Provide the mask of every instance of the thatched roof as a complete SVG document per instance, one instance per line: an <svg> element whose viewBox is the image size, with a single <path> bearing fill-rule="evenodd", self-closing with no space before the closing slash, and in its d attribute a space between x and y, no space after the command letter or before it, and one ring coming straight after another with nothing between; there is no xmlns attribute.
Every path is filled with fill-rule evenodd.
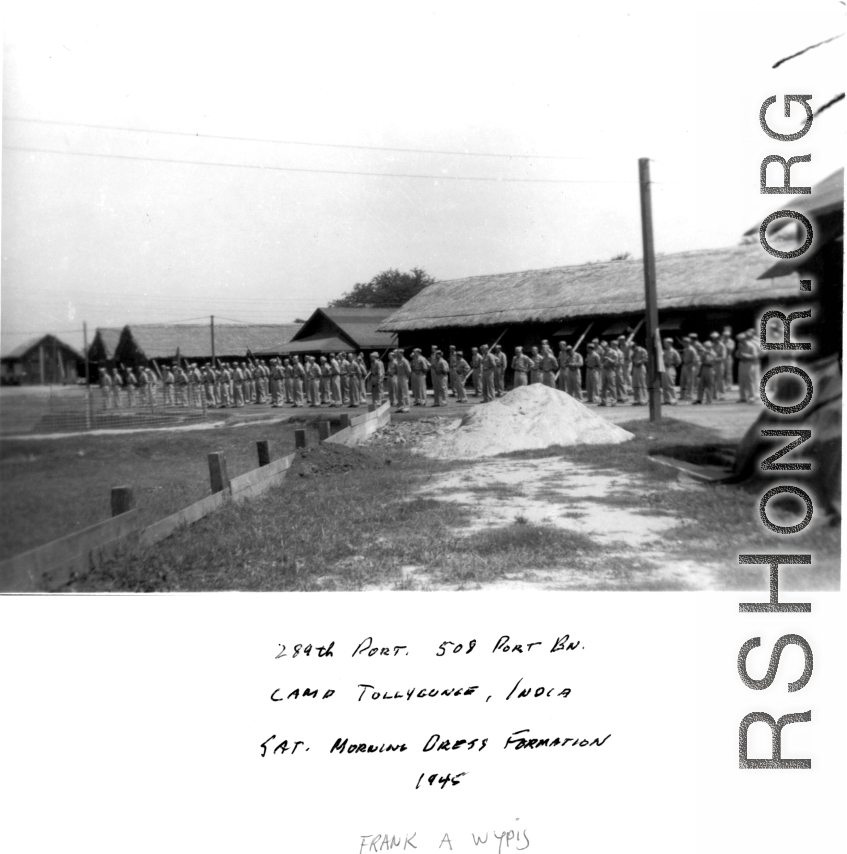
<svg viewBox="0 0 847 854"><path fill-rule="evenodd" d="M616 316L643 312L645 308L643 261L624 260L512 273L478 276L432 284L391 315L379 328L383 331L400 331L462 326L479 326L524 323L547 323L581 317ZM799 276L795 273L767 281L758 280L764 252L758 244L657 256L656 260L658 309L683 309L748 305L799 296Z"/></svg>
<svg viewBox="0 0 847 854"><path fill-rule="evenodd" d="M30 351L41 345L64 349L73 359L82 360L82 355L73 347L52 334L48 334L32 338L2 356L3 360L15 361L23 359Z"/></svg>
<svg viewBox="0 0 847 854"><path fill-rule="evenodd" d="M318 308L281 350L268 351L254 350L258 356L275 352L295 353L316 352L346 352L367 349L385 350L395 344L395 335L378 331L378 326L396 309L388 308L339 308Z"/></svg>
<svg viewBox="0 0 847 854"><path fill-rule="evenodd" d="M108 360L113 359L119 342L122 330L119 328L97 328L92 343L89 348L89 358L97 360L103 359Z"/></svg>
<svg viewBox="0 0 847 854"><path fill-rule="evenodd" d="M175 357L178 348L181 358L211 358L211 325L162 325L126 326L122 329L98 329L97 334L107 347L107 357L130 362L137 358L156 359L169 359ZM215 325L215 353L219 357L244 356L249 348L252 352L265 351L279 352L274 348L287 344L298 330L300 325L277 324L273 325L219 325Z"/></svg>

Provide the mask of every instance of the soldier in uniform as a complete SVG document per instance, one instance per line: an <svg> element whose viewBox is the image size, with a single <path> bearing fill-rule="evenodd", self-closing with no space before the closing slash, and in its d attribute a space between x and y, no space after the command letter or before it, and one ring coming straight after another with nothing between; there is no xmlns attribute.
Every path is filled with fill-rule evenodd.
<svg viewBox="0 0 847 854"><path fill-rule="evenodd" d="M133 408L135 404L135 394L137 382L135 375L133 373L132 369L128 369L126 373L125 387L127 394L127 402L128 408Z"/></svg>
<svg viewBox="0 0 847 854"><path fill-rule="evenodd" d="M349 361L347 355L339 353L337 357L341 386L342 406L349 406L350 402L350 388Z"/></svg>
<svg viewBox="0 0 847 854"><path fill-rule="evenodd" d="M100 366L98 370L99 375L98 379L104 411L110 409L111 385L111 379L108 374L105 367Z"/></svg>
<svg viewBox="0 0 847 854"><path fill-rule="evenodd" d="M720 335L718 332L712 332L710 338L711 348L714 355L714 377L715 399L720 400L724 399L725 384L724 377L724 366L726 350Z"/></svg>
<svg viewBox="0 0 847 854"><path fill-rule="evenodd" d="M112 372L111 385L113 408L117 409L121 407L120 397L123 385L123 381L117 367L115 367Z"/></svg>
<svg viewBox="0 0 847 854"><path fill-rule="evenodd" d="M270 386L271 408L279 408L282 404L286 397L285 388L285 379L282 364L279 358L273 357L270 362Z"/></svg>
<svg viewBox="0 0 847 854"><path fill-rule="evenodd" d="M216 401L215 386L216 374L214 369L211 364L206 364L203 369L203 383L205 391L207 407L212 408L216 407Z"/></svg>
<svg viewBox="0 0 847 854"><path fill-rule="evenodd" d="M488 345L482 345L480 352L482 362L483 390L483 403L491 402L495 399L496 393L495 382L496 358L489 350Z"/></svg>
<svg viewBox="0 0 847 854"><path fill-rule="evenodd" d="M633 406L640 406L648 403L647 377L647 369L648 351L643 347L633 343L630 350L632 388L634 397Z"/></svg>
<svg viewBox="0 0 847 854"><path fill-rule="evenodd" d="M716 364L718 360L711 341L707 341L702 347L701 354L701 360L699 372L699 378L698 399L692 403L696 404L711 404L715 395L715 376Z"/></svg>
<svg viewBox="0 0 847 854"><path fill-rule="evenodd" d="M740 333L737 337L738 341L735 351L735 355L738 362L738 372L739 402L746 403L755 403L757 398L758 374L758 351L754 339L755 332Z"/></svg>
<svg viewBox="0 0 847 854"><path fill-rule="evenodd" d="M500 344L496 344L492 349L497 363L497 367L495 373L495 393L497 397L505 395L505 376L508 363L508 359Z"/></svg>
<svg viewBox="0 0 847 854"><path fill-rule="evenodd" d="M291 366L292 394L292 406L296 408L305 406L304 395L304 388L307 379L305 369L303 365L299 360L299 356L295 354L292 358Z"/></svg>
<svg viewBox="0 0 847 854"><path fill-rule="evenodd" d="M368 375L368 367L365 361L365 354L360 352L356 358L356 361L359 366L359 399L363 404L368 398L368 388L364 378Z"/></svg>
<svg viewBox="0 0 847 854"><path fill-rule="evenodd" d="M632 341L630 341L623 335L618 335L617 342L622 355L622 366L619 374L622 379L622 385L625 399L627 394L632 392L632 380L631 376L632 364L631 356L632 352ZM619 402L623 402L619 398ZM621 387L619 386L619 392Z"/></svg>
<svg viewBox="0 0 847 854"><path fill-rule="evenodd" d="M180 365L177 365L174 370L174 379L176 399L176 405L182 407L187 407L186 389L187 385L187 379Z"/></svg>
<svg viewBox="0 0 847 854"><path fill-rule="evenodd" d="M597 346L592 342L587 345L587 354L585 359L586 373L586 380L587 402L594 404L599 403L601 398L602 381L601 360Z"/></svg>
<svg viewBox="0 0 847 854"><path fill-rule="evenodd" d="M625 337L621 336L616 340L614 338L610 343L610 347L618 353L618 363L616 369L616 390L618 403L626 403L628 399L627 389L628 379L626 375L626 355L623 348L628 348Z"/></svg>
<svg viewBox="0 0 847 854"><path fill-rule="evenodd" d="M603 349L601 355L602 383L601 402L598 406L617 405L617 376L622 354L618 348L610 346L604 342Z"/></svg>
<svg viewBox="0 0 847 854"><path fill-rule="evenodd" d="M542 344L540 366L541 376L541 380L543 384L551 388L555 387L554 375L558 366L558 362L546 340Z"/></svg>
<svg viewBox="0 0 847 854"><path fill-rule="evenodd" d="M399 406L396 412L410 412L410 390L409 385L412 375L412 371L410 363L405 357L403 350L397 349L394 354L397 386L397 399Z"/></svg>
<svg viewBox="0 0 847 854"><path fill-rule="evenodd" d="M433 394L434 400L437 401L436 392L437 377L435 367L437 360L436 354L438 350L437 346L432 345L429 359L430 369L430 379L433 390ZM435 401L434 405L438 405Z"/></svg>
<svg viewBox="0 0 847 854"><path fill-rule="evenodd" d="M566 364L566 392L576 399L582 402L582 390L581 369L583 366L583 359L576 349L570 346L567 347L568 358Z"/></svg>
<svg viewBox="0 0 847 854"><path fill-rule="evenodd" d="M680 400L692 400L693 394L696 387L696 381L699 370L699 355L691 337L686 335L683 339L682 367L680 379Z"/></svg>
<svg viewBox="0 0 847 854"><path fill-rule="evenodd" d="M164 372L163 391L163 403L167 406L174 406L174 394L175 376L171 366L165 366Z"/></svg>
<svg viewBox="0 0 847 854"><path fill-rule="evenodd" d="M426 406L426 374L430 369L430 365L427 359L422 355L422 351L417 347L413 352L411 363L412 375L412 391L415 406Z"/></svg>
<svg viewBox="0 0 847 854"><path fill-rule="evenodd" d="M468 399L466 389L466 381L471 372L471 368L464 355L462 350L457 351L456 372L457 380L456 391L458 403L467 403Z"/></svg>
<svg viewBox="0 0 847 854"><path fill-rule="evenodd" d="M231 374L228 364L220 361L216 376L217 396L217 406L220 408L225 408L230 406L232 401L231 392Z"/></svg>
<svg viewBox="0 0 847 854"><path fill-rule="evenodd" d="M313 408L321 406L321 394L322 372L320 365L313 355L308 355L307 360L306 371L308 380L309 398L309 406Z"/></svg>
<svg viewBox="0 0 847 854"><path fill-rule="evenodd" d="M472 374L473 396L480 396L482 393L482 358L477 347L472 347L471 352L471 366Z"/></svg>
<svg viewBox="0 0 847 854"><path fill-rule="evenodd" d="M732 334L732 328L729 326L725 326L721 336L721 341L724 347L725 351L723 370L724 376L724 385L726 393L731 391L733 376L733 369L734 353L736 344Z"/></svg>
<svg viewBox="0 0 847 854"><path fill-rule="evenodd" d="M457 380L458 380L456 367L457 363L457 351L456 346L451 344L449 347L448 355L447 359L449 368L449 385L448 394L451 396L458 396Z"/></svg>
<svg viewBox="0 0 847 854"><path fill-rule="evenodd" d="M341 374L336 354L330 354L329 364L330 372L330 383L331 407L342 407L342 401Z"/></svg>
<svg viewBox="0 0 847 854"><path fill-rule="evenodd" d="M136 384L138 399L138 405L142 406L147 402L148 390L148 378L145 369L142 367L138 367Z"/></svg>
<svg viewBox="0 0 847 854"><path fill-rule="evenodd" d="M537 346L533 346L531 349L530 358L532 361L532 366L530 372L530 383L534 384L542 382L541 365L542 357Z"/></svg>
<svg viewBox="0 0 847 854"><path fill-rule="evenodd" d="M368 381L370 386L372 402L374 406L379 406L382 402L382 386L385 375L385 369L378 352L375 351L370 354L370 368Z"/></svg>
<svg viewBox="0 0 847 854"><path fill-rule="evenodd" d="M158 377L151 367L147 367L147 373L148 383L147 387L148 393L148 402L151 407L156 406L156 391L158 383Z"/></svg>
<svg viewBox="0 0 847 854"><path fill-rule="evenodd" d="M567 392L567 365L569 356L566 341L560 341L559 348L559 352L557 360L558 364L558 370L556 382L556 388L563 392Z"/></svg>
<svg viewBox="0 0 847 854"><path fill-rule="evenodd" d="M353 352L347 354L347 372L349 388L349 398L348 407L353 408L358 407L361 401L360 368Z"/></svg>
<svg viewBox="0 0 847 854"><path fill-rule="evenodd" d="M392 351L389 355L388 362L385 368L387 391L389 404L392 408L398 405L397 363L396 358L396 351Z"/></svg>
<svg viewBox="0 0 847 854"><path fill-rule="evenodd" d="M677 377L677 370L681 364L681 359L679 353L673 346L673 340L670 338L665 338L663 352L664 371L662 375L662 381L663 403L671 405L677 405L675 385Z"/></svg>
<svg viewBox="0 0 847 854"><path fill-rule="evenodd" d="M249 393L250 384L251 380L247 376L248 369L246 363L242 362L240 365L236 362L232 375L234 407L239 408L245 406L245 397L244 393L246 387Z"/></svg>
<svg viewBox="0 0 847 854"><path fill-rule="evenodd" d="M434 360L431 364L431 370L435 377L435 382L433 388L433 407L444 406L448 404L447 398L449 373L449 364L443 357L442 350L436 350L434 356Z"/></svg>
<svg viewBox="0 0 847 854"><path fill-rule="evenodd" d="M520 346L516 346L511 366L513 371L514 378L513 385L514 388L527 385L529 380L529 374L532 369L533 362L530 357L523 354L523 348Z"/></svg>

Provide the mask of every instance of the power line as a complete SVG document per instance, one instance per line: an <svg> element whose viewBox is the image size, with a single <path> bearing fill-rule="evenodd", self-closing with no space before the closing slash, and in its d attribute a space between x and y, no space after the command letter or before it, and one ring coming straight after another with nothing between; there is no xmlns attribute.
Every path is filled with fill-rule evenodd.
<svg viewBox="0 0 847 854"><path fill-rule="evenodd" d="M309 142L303 141L193 133L181 131L133 128L107 125L21 117L6 117L4 121L10 121L117 131L150 134L179 136L203 139L212 139L229 141L258 142L288 145L408 153L517 159L594 160L601 158L557 155L542 155L440 150L331 143Z"/></svg>
<svg viewBox="0 0 847 854"><path fill-rule="evenodd" d="M145 157L132 155L104 154L37 148L22 146L3 146L4 150L52 154L63 156L67 155L113 159L154 162L172 164L253 169L264 171L274 171L363 176L389 178L402 178L442 180L462 180L482 182L509 183L591 184L633 184L638 182L631 180L602 180L527 178L508 178L442 175L407 173L393 173L303 168L217 162Z"/></svg>
<svg viewBox="0 0 847 854"><path fill-rule="evenodd" d="M831 42L843 36L844 32L817 43L809 46L793 54L783 58L776 62L772 67L774 70L784 63L818 47Z"/></svg>

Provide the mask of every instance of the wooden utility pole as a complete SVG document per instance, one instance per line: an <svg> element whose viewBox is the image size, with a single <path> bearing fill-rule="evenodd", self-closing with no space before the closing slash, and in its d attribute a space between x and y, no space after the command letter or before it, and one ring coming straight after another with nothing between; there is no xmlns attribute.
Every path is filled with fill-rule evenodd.
<svg viewBox="0 0 847 854"><path fill-rule="evenodd" d="M214 315L210 315L211 325L211 349L212 363L213 367L216 363L215 356L215 336Z"/></svg>
<svg viewBox="0 0 847 854"><path fill-rule="evenodd" d="M661 376L658 372L657 354L655 345L658 327L658 316L655 261L650 180L649 158L639 158L639 175L646 306L646 348L648 353L647 370L648 374L649 416L651 422L661 421Z"/></svg>
<svg viewBox="0 0 847 854"><path fill-rule="evenodd" d="M87 334L87 322L84 321L83 326L84 347L83 351L85 370L86 408L86 429L91 429L93 417L93 408L90 382L89 365L88 339Z"/></svg>

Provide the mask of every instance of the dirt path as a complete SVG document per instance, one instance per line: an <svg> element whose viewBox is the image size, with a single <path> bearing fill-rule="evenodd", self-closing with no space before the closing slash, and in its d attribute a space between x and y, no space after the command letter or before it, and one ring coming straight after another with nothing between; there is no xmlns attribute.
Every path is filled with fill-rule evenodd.
<svg viewBox="0 0 847 854"><path fill-rule="evenodd" d="M720 589L724 586L717 568L699 561L682 561L663 544L663 537L685 518L682 513L660 514L650 508L647 498L658 486L641 476L602 473L557 457L523 460L517 466L513 460L501 459L476 462L435 477L416 495L456 504L472 511L472 524L454 529L455 536L468 536L477 531L522 523L552 526L587 536L602 547L610 559L585 570L583 561L576 560L569 566L567 553L562 555L563 566L552 571L521 568L488 586L492 589L632 589L635 573L640 587L660 589ZM412 565L404 570L408 582L427 587L437 587L431 578ZM679 506L684 506L686 491L703 488L693 483L662 483L659 488L679 492ZM643 507L632 501L633 496L645 498Z"/></svg>

